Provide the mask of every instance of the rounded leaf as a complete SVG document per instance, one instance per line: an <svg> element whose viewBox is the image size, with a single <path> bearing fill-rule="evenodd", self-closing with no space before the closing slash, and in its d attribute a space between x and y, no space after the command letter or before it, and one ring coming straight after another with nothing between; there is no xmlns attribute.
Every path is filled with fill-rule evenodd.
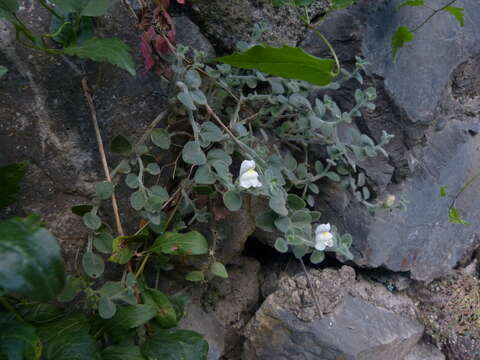
<svg viewBox="0 0 480 360"><path fill-rule="evenodd" d="M90 251L87 251L82 258L82 265L85 272L88 276L95 279L100 277L103 274L105 267L103 259L97 254Z"/></svg>
<svg viewBox="0 0 480 360"><path fill-rule="evenodd" d="M109 319L113 317L115 315L116 311L116 306L114 302L107 297L102 297L99 302L98 306L98 310L99 314L102 319Z"/></svg>
<svg viewBox="0 0 480 360"><path fill-rule="evenodd" d="M225 192L223 195L223 201L225 206L231 211L238 211L242 206L242 199L241 195L237 192L233 190L232 190Z"/></svg>
<svg viewBox="0 0 480 360"><path fill-rule="evenodd" d="M199 143L195 141L190 141L185 144L185 145L182 151L182 157L183 161L189 164L196 165L202 165L206 163L206 157L201 148Z"/></svg>
<svg viewBox="0 0 480 360"><path fill-rule="evenodd" d="M211 265L210 270L213 274L219 277L224 278L228 278L228 274L226 269L224 265L221 263L217 261Z"/></svg>
<svg viewBox="0 0 480 360"><path fill-rule="evenodd" d="M157 128L152 131L150 135L152 143L159 147L160 148L165 150L169 149L171 145L171 141L169 133L165 129L161 128Z"/></svg>

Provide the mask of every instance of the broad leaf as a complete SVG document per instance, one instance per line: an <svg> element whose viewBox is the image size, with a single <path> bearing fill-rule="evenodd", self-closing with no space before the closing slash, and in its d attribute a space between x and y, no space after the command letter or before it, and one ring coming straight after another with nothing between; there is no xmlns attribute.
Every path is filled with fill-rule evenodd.
<svg viewBox="0 0 480 360"><path fill-rule="evenodd" d="M61 20L55 16L51 17L49 32L56 35L52 39L64 46L62 47L67 47L71 45L80 45L95 36L94 22L92 17L83 17L79 20L80 15L72 12L67 12L57 7L56 12L65 20ZM78 25L75 24L79 21Z"/></svg>
<svg viewBox="0 0 480 360"><path fill-rule="evenodd" d="M57 6L68 12L76 12L84 16L91 16L95 17L104 15L107 11L110 4L110 0L52 0L51 2Z"/></svg>
<svg viewBox="0 0 480 360"><path fill-rule="evenodd" d="M39 325L37 330L41 339L46 345L46 358L58 360L90 360L96 358L97 350L95 339L89 334L90 326L88 321L84 315L79 313L70 313L60 319Z"/></svg>
<svg viewBox="0 0 480 360"><path fill-rule="evenodd" d="M152 131L150 135L151 137L152 142L157 146L161 148L166 150L170 148L171 142L170 136L166 129L158 128Z"/></svg>
<svg viewBox="0 0 480 360"><path fill-rule="evenodd" d="M403 47L405 43L411 42L414 38L414 34L406 27L402 26L397 29L392 39L392 56L394 60L395 60L398 53L398 50Z"/></svg>
<svg viewBox="0 0 480 360"><path fill-rule="evenodd" d="M237 191L233 190L229 190L223 194L223 200L225 207L231 211L238 211L242 206L242 198L240 194Z"/></svg>
<svg viewBox="0 0 480 360"><path fill-rule="evenodd" d="M54 236L45 229L40 227L40 219L35 215L24 219L16 218L0 221L0 294L4 293L13 292L28 296L33 300L44 301L51 299L63 289L65 280L64 265L59 246Z"/></svg>
<svg viewBox="0 0 480 360"><path fill-rule="evenodd" d="M256 69L273 75L307 81L316 85L324 86L330 83L334 77L334 60L317 58L296 47L285 46L281 48L274 48L269 46L257 45L244 52L218 58L217 61L229 64L244 69Z"/></svg>
<svg viewBox="0 0 480 360"><path fill-rule="evenodd" d="M0 18L14 19L13 13L14 15L18 9L18 4L16 0L0 0Z"/></svg>
<svg viewBox="0 0 480 360"><path fill-rule="evenodd" d="M197 165L202 165L206 163L206 157L201 148L199 143L195 141L190 141L185 144L185 145L182 151L182 160L188 164Z"/></svg>
<svg viewBox="0 0 480 360"><path fill-rule="evenodd" d="M145 303L157 307L157 313L155 317L156 320L161 327L166 329L174 327L177 325L177 316L174 307L170 301L167 296L160 291L156 289L145 289L142 293L142 297Z"/></svg>
<svg viewBox="0 0 480 360"><path fill-rule="evenodd" d="M87 251L82 258L82 265L85 272L89 277L96 279L100 277L103 273L105 268L104 262L101 256L92 252L93 251Z"/></svg>
<svg viewBox="0 0 480 360"><path fill-rule="evenodd" d="M16 201L15 196L19 189L19 185L25 174L27 170L29 163L25 160L24 162L16 163L0 167L0 208L13 204Z"/></svg>
<svg viewBox="0 0 480 360"><path fill-rule="evenodd" d="M111 198L113 194L114 190L113 184L110 182L106 181L102 181L95 184L96 195L101 199L104 200Z"/></svg>
<svg viewBox="0 0 480 360"><path fill-rule="evenodd" d="M14 314L8 313L0 312L0 359L19 360L25 359L38 360L40 357L42 350L42 343L37 335L34 327L24 322L21 322L15 318Z"/></svg>
<svg viewBox="0 0 480 360"><path fill-rule="evenodd" d="M426 5L425 4L424 0L408 0L410 1L406 1L400 4L398 7L399 8L406 6L415 7L422 6Z"/></svg>
<svg viewBox="0 0 480 360"><path fill-rule="evenodd" d="M173 255L202 255L208 253L208 245L207 241L203 235L196 231L191 231L187 233L168 232L158 237L155 241L150 251L161 254L161 253Z"/></svg>
<svg viewBox="0 0 480 360"><path fill-rule="evenodd" d="M130 47L120 40L115 38L93 38L78 46L70 46L64 49L65 55L76 56L83 58L90 59L99 62L105 61L115 65L127 71L133 76L136 74L134 62L131 53Z"/></svg>
<svg viewBox="0 0 480 360"><path fill-rule="evenodd" d="M208 344L205 340L202 335L192 331L182 330L173 331L169 330L161 330L156 332L156 334L145 342L142 346L142 354L151 360L206 360L208 352Z"/></svg>
<svg viewBox="0 0 480 360"><path fill-rule="evenodd" d="M217 261L211 265L210 270L213 274L219 277L224 278L228 278L228 274L226 269L224 265L221 263Z"/></svg>
<svg viewBox="0 0 480 360"><path fill-rule="evenodd" d="M103 350L101 354L102 360L145 360L147 359L143 356L139 347L134 345L114 345L108 347Z"/></svg>
<svg viewBox="0 0 480 360"><path fill-rule="evenodd" d="M117 308L117 312L113 318L105 321L105 325L107 330L115 340L122 340L130 331L130 330L140 326L146 323L156 315L157 311L157 307L147 304L137 304L139 305L119 306Z"/></svg>
<svg viewBox="0 0 480 360"><path fill-rule="evenodd" d="M463 27L465 22L464 19L464 8L449 6L446 7L442 10L445 11L449 13L455 17L459 23L460 26Z"/></svg>
<svg viewBox="0 0 480 360"><path fill-rule="evenodd" d="M186 274L185 279L192 282L199 282L205 280L205 276L203 272L204 271L200 271L196 270L197 271L192 271Z"/></svg>

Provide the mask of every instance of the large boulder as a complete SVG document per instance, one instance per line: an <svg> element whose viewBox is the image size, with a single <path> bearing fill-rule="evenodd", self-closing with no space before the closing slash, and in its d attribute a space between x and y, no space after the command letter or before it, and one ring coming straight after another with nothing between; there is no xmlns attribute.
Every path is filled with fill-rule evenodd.
<svg viewBox="0 0 480 360"><path fill-rule="evenodd" d="M415 347L423 332L423 326L414 319L414 305L406 296L389 293L384 287L361 280L356 281L354 269L344 266L341 270L327 269L322 271L312 270L310 272L322 314L319 318L304 274L299 274L293 277L285 277L281 282L278 289L267 298L245 329L246 342L244 348L243 359L253 360L272 359L371 360L403 360Z"/></svg>
<svg viewBox="0 0 480 360"><path fill-rule="evenodd" d="M375 159L361 165L366 174L373 193L380 197L392 194L398 199L404 197L409 203L406 211L387 211L372 217L362 205L339 198L337 189L325 185L323 195L318 201L318 207L325 213L325 220L337 224L342 231L349 232L354 236L353 246L354 262L358 265L368 267L384 267L394 271L409 272L413 279L428 281L443 275L479 245L480 222L475 221L469 226L448 223L448 209L455 196L480 167L479 151L480 147L478 111L479 71L480 59L476 56L480 45L480 2L473 0L461 0L457 5L465 8L465 26L461 29L454 17L447 13L440 13L415 34L415 40L400 50L396 64L391 59L391 38L397 27L403 25L413 29L430 13L428 9L397 8L400 1L359 1L356 6L332 14L322 24L320 29L331 41L345 67L353 63L355 56L361 56L371 63L366 83L378 89L377 109L366 114L356 125L378 141L383 129L396 136L387 147L390 157ZM470 186L457 200L455 206L470 220L478 219L480 212L480 193L477 186ZM328 56L325 44L312 32L301 45L315 55ZM348 85L345 90L333 94L336 100L348 109L351 105L353 97ZM440 198L439 186L446 186L449 196Z"/></svg>

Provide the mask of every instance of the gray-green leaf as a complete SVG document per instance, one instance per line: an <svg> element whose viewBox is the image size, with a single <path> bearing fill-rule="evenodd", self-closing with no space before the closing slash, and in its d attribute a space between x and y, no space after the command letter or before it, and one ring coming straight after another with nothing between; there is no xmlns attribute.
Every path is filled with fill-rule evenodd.
<svg viewBox="0 0 480 360"><path fill-rule="evenodd" d="M196 165L202 165L206 163L206 157L201 148L199 143L195 141L189 141L184 147L182 151L182 157L183 161L189 164Z"/></svg>

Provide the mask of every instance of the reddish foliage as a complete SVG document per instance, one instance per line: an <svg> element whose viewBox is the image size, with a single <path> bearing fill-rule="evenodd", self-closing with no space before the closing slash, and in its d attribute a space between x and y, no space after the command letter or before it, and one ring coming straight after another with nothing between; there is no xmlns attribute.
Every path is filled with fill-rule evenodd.
<svg viewBox="0 0 480 360"><path fill-rule="evenodd" d="M139 22L138 27L142 32L141 37L140 50L144 59L145 71L148 72L157 64L157 72L162 73L166 70L160 61L160 56L170 51L170 45L175 44L175 28L172 19L167 11L170 4L170 0L157 0L157 6L153 11L148 8L143 8L139 14ZM185 0L175 0L180 4L185 4Z"/></svg>

